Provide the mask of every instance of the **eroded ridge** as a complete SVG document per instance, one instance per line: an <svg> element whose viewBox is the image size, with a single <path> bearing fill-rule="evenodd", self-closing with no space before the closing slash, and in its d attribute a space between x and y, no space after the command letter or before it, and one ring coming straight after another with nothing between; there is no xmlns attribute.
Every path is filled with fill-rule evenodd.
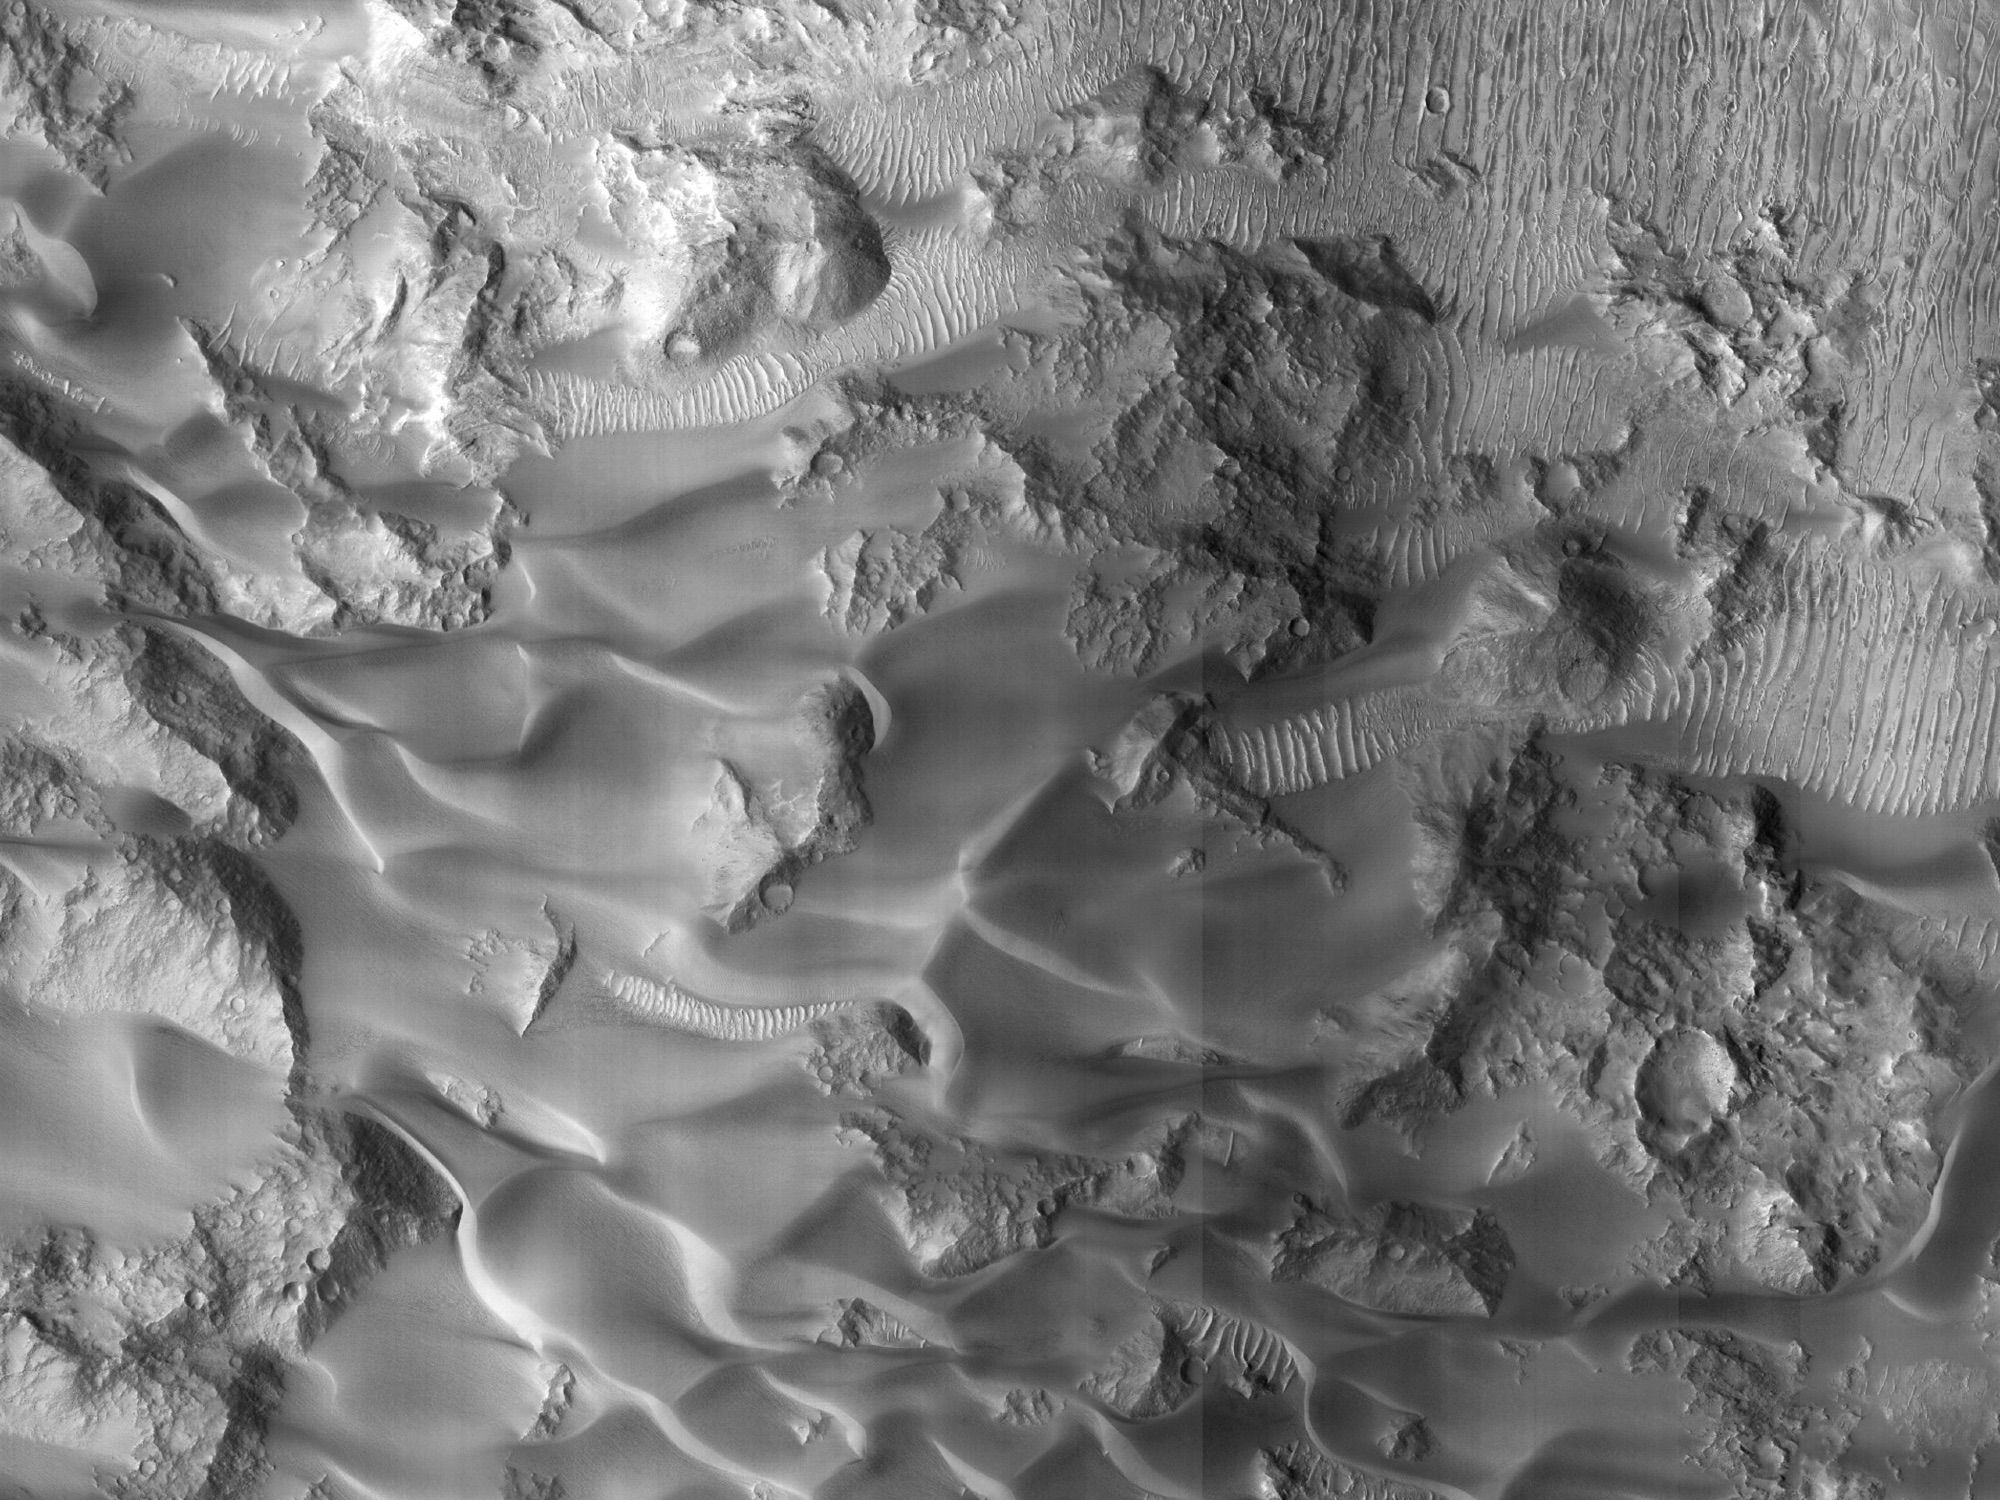
<svg viewBox="0 0 2000 1500"><path fill-rule="evenodd" d="M775 1041L805 1032L817 1022L838 1015L848 1007L839 1001L767 1006L725 1004L692 994L671 980L663 981L628 974L615 977L608 986L612 999L635 1016L698 1037L730 1043L758 1043Z"/></svg>
<svg viewBox="0 0 2000 1500"><path fill-rule="evenodd" d="M1464 722L1464 717L1420 687L1375 692L1282 718L1250 730L1224 730L1218 737L1221 763L1255 795L1278 796L1306 791L1362 772Z"/></svg>
<svg viewBox="0 0 2000 1500"><path fill-rule="evenodd" d="M1991 647L1997 620L1989 604L1933 579L1795 550L1772 570L1754 618L1736 622L1672 668L1653 655L1601 703L1582 713L1553 693L1531 713L1555 733L1583 733L1654 724L1675 735L1672 752L1651 746L1641 753L1695 775L1766 777L1877 815L1922 816L1974 807L2000 794L1992 757L2000 705L1999 671ZM1366 693L1245 729L1223 728L1213 736L1223 765L1256 795L1290 795L1358 774L1441 734L1510 717L1509 709L1435 688L1417 686Z"/></svg>

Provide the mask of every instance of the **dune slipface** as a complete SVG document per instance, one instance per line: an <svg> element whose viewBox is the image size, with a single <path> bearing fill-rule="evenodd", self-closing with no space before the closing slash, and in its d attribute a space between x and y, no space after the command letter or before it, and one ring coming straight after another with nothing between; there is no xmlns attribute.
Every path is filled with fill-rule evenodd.
<svg viewBox="0 0 2000 1500"><path fill-rule="evenodd" d="M73 1500L1979 1500L2000 1483L2000 69L2000 10L1983 0L1292 0L1226 5L974 0L14 0L0 11L0 1497Z"/></svg>

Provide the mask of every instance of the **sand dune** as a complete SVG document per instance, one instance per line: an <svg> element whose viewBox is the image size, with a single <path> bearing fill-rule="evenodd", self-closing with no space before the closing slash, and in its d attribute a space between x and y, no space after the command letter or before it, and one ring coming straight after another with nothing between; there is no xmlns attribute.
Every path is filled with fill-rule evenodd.
<svg viewBox="0 0 2000 1500"><path fill-rule="evenodd" d="M0 18L0 1496L134 1500L1498 1500L1987 1496L2000 1440L2000 1012L2000 669L2000 177L1999 13L1972 0L1667 6L1571 0L1222 5L717 5L668 0L17 0Z"/></svg>

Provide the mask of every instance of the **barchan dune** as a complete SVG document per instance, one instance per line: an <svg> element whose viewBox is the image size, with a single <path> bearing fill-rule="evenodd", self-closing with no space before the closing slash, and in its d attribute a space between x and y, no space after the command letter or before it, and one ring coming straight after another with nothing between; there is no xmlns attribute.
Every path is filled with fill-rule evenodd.
<svg viewBox="0 0 2000 1500"><path fill-rule="evenodd" d="M0 1500L1978 1500L2000 1489L2000 9L1984 0L268 0L13 0L0 9Z"/></svg>

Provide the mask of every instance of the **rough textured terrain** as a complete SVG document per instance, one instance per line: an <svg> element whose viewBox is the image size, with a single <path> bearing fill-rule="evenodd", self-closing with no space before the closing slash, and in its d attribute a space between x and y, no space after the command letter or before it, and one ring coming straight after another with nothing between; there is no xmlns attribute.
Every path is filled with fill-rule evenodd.
<svg viewBox="0 0 2000 1500"><path fill-rule="evenodd" d="M137 1500L1253 1500L1969 1500L2000 1495L2000 1011L2000 12L1978 0L1361 0L1337 4L727 0L12 0L0 34L0 1496Z"/></svg>

